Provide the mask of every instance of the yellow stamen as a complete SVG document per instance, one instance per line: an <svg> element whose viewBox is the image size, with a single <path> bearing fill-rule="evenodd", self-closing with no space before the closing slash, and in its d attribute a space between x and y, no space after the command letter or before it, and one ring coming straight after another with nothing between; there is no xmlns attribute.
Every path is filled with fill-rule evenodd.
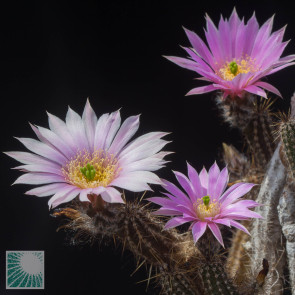
<svg viewBox="0 0 295 295"><path fill-rule="evenodd" d="M236 76L241 73L247 73L249 72L254 73L260 70L260 67L257 66L255 62L257 61L246 55L246 56L240 59L233 59L232 61L228 62L227 62L221 67L220 68L217 73L222 79L229 81L233 80L235 76Z"/></svg>
<svg viewBox="0 0 295 295"><path fill-rule="evenodd" d="M212 200L210 200L210 204L207 204L207 200L206 198L204 203L204 200L204 199L206 196L204 198L198 199L196 203L194 203L194 208L198 217L200 220L205 221L205 218L211 217L215 217L216 215L220 213L220 206L217 200L216 199Z"/></svg>
<svg viewBox="0 0 295 295"><path fill-rule="evenodd" d="M84 189L87 188L94 188L100 186L106 187L117 175L120 170L118 166L117 160L113 155L106 152L102 150L96 150L92 154L87 151L82 151L78 152L76 156L69 161L62 169L63 174L67 182ZM83 167L87 167L87 165L92 167L95 173L92 177L85 177L85 174L83 172Z"/></svg>

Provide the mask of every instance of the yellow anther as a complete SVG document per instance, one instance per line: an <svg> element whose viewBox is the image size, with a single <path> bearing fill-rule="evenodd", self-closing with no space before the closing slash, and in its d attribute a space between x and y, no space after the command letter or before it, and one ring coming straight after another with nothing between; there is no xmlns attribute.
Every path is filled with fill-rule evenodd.
<svg viewBox="0 0 295 295"><path fill-rule="evenodd" d="M209 204L206 203L207 199L205 199L206 201L204 202L204 199L206 196L205 197L200 199L194 204L194 208L199 219L203 221L206 219L204 218L213 217L220 213L220 206L218 202L216 199L212 200L211 199Z"/></svg>
<svg viewBox="0 0 295 295"><path fill-rule="evenodd" d="M260 66L259 68L255 63L255 59L253 59L247 55L246 56L240 59L233 59L232 61L228 62L227 62L221 67L220 68L217 73L222 79L229 81L233 80L236 75L243 73L247 73L249 72L254 73L260 70Z"/></svg>
<svg viewBox="0 0 295 295"><path fill-rule="evenodd" d="M116 176L120 170L118 166L117 159L113 156L102 150L96 150L92 154L87 151L81 151L74 157L63 167L62 171L66 181L76 186L84 189L87 188L94 188L100 186L106 187ZM88 166L93 168L91 169L96 172L92 174L93 177L85 177L85 174L83 174L83 167L88 167Z"/></svg>

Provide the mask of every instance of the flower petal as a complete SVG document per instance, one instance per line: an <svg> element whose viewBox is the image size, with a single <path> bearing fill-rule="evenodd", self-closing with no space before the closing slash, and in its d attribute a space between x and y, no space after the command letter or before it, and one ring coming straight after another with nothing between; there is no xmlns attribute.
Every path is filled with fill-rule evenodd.
<svg viewBox="0 0 295 295"><path fill-rule="evenodd" d="M235 201L239 198L241 197L247 193L252 189L255 184L249 183L244 183L244 184L238 187L229 194L228 195L225 199L222 200L221 209L225 208L227 206Z"/></svg>
<svg viewBox="0 0 295 295"><path fill-rule="evenodd" d="M165 230L176 227L188 222L193 221L187 218L179 217L175 217L171 219L165 224L164 228Z"/></svg>
<svg viewBox="0 0 295 295"><path fill-rule="evenodd" d="M222 194L226 188L226 187L228 183L229 178L228 174L228 170L226 166L220 173L217 180L215 190L215 192L213 196L218 199L219 199Z"/></svg>
<svg viewBox="0 0 295 295"><path fill-rule="evenodd" d="M215 85L211 84L209 85L208 85L200 87L195 88L189 91L186 95L187 96L191 95L200 94L206 93L214 91L218 89Z"/></svg>
<svg viewBox="0 0 295 295"><path fill-rule="evenodd" d="M233 220L230 220L230 224L235 227L243 231L249 235L251 235L247 229L241 224Z"/></svg>
<svg viewBox="0 0 295 295"><path fill-rule="evenodd" d="M120 192L114 188L110 187L108 187L102 194L101 192L101 196L104 201L111 203L125 203L122 198Z"/></svg>
<svg viewBox="0 0 295 295"><path fill-rule="evenodd" d="M13 184L33 184L37 185L44 184L59 182L64 182L64 178L58 175L49 173L27 173L22 175L18 178L16 180Z"/></svg>
<svg viewBox="0 0 295 295"><path fill-rule="evenodd" d="M132 116L128 118L123 122L123 123L115 137L108 151L111 154L117 155L136 132L138 130L139 126L139 116Z"/></svg>
<svg viewBox="0 0 295 295"><path fill-rule="evenodd" d="M91 152L93 152L94 142L95 130L97 122L97 117L90 104L88 98L83 112L82 119L84 126L89 145Z"/></svg>
<svg viewBox="0 0 295 295"><path fill-rule="evenodd" d="M215 198L215 191L217 180L219 176L220 172L220 170L216 162L210 167L210 169L208 175L208 185L207 194L211 197Z"/></svg>
<svg viewBox="0 0 295 295"><path fill-rule="evenodd" d="M199 176L196 170L188 163L187 162L188 174L189 178L192 184L195 194L195 198L191 200L194 202L199 198L203 197L203 189L201 185L201 180L200 182Z"/></svg>
<svg viewBox="0 0 295 295"><path fill-rule="evenodd" d="M224 246L223 240L219 227L215 223L208 223L208 226L215 237L222 246L223 248Z"/></svg>
<svg viewBox="0 0 295 295"><path fill-rule="evenodd" d="M200 221L193 224L192 229L193 238L195 243L197 243L197 242L202 235L203 235L206 230L207 226L207 222L202 222Z"/></svg>
<svg viewBox="0 0 295 295"><path fill-rule="evenodd" d="M253 85L261 87L269 91L274 93L280 97L282 98L282 96L278 89L273 86L270 84L265 82L259 81L257 82Z"/></svg>
<svg viewBox="0 0 295 295"><path fill-rule="evenodd" d="M68 186L67 184L63 183L55 183L47 185L46 185L32 189L26 192L25 193L25 194L30 195L35 195L39 197L44 197L52 195L56 193L61 189L62 189L66 186Z"/></svg>

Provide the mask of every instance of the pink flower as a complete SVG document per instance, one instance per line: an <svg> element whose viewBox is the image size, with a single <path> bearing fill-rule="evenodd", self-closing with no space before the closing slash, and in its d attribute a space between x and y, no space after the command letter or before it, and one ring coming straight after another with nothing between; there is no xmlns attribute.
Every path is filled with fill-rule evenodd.
<svg viewBox="0 0 295 295"><path fill-rule="evenodd" d="M98 119L87 100L82 118L69 107L65 122L53 115L48 114L50 129L31 125L39 140L28 138L17 138L30 152L9 152L5 153L23 164L15 168L27 173L19 177L13 184L19 183L37 185L38 187L27 191L26 194L42 197L54 195L49 201L50 208L70 201L79 195L81 201L89 201L87 194L101 195L104 201L114 203L124 203L121 194L115 187L135 192L150 190L149 184L161 184L161 180L153 172L163 167L166 162L163 158L170 152L159 152L168 142L160 138L168 133L160 132L153 132L145 134L129 142L139 127L139 116L130 116L121 124L120 111L109 114L104 114Z"/></svg>
<svg viewBox="0 0 295 295"><path fill-rule="evenodd" d="M272 33L273 17L264 23L260 29L254 13L251 18L246 24L239 17L234 8L229 20L221 18L217 29L211 19L206 14L207 28L205 34L209 47L202 41L200 37L193 32L185 29L188 38L193 48L183 48L189 56L188 58L183 58L171 56L166 58L180 66L196 72L202 76L200 80L212 82L212 84L192 89L187 95L200 94L217 90L222 90L224 99L229 95L242 97L245 91L268 98L263 88L280 96L280 92L271 84L261 81L263 77L274 73L284 68L294 64L295 55L291 55L281 58L281 55L285 48L288 42L282 42L285 27Z"/></svg>
<svg viewBox="0 0 295 295"><path fill-rule="evenodd" d="M164 194L169 198L157 197L148 198L150 201L162 206L159 210L153 213L157 215L175 216L165 224L165 229L173 228L188 222L192 222L191 228L194 240L196 243L204 233L208 227L221 245L224 246L222 236L219 227L221 225L232 226L242 230L248 234L248 230L235 220L246 220L250 218L263 218L258 214L248 209L261 205L251 200L241 200L240 198L250 191L255 184L249 183L237 183L226 190L228 182L228 171L226 167L221 171L215 162L207 173L204 167L199 175L194 168L188 164L188 178L183 174L179 172L174 173L184 192L168 181L164 180L164 188L169 192Z"/></svg>

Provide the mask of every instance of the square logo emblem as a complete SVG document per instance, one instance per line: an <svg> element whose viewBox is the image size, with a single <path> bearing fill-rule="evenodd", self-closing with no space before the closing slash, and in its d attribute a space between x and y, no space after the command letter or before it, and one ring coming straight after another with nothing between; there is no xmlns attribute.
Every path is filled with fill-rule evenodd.
<svg viewBox="0 0 295 295"><path fill-rule="evenodd" d="M44 289L44 251L6 251L6 289Z"/></svg>

